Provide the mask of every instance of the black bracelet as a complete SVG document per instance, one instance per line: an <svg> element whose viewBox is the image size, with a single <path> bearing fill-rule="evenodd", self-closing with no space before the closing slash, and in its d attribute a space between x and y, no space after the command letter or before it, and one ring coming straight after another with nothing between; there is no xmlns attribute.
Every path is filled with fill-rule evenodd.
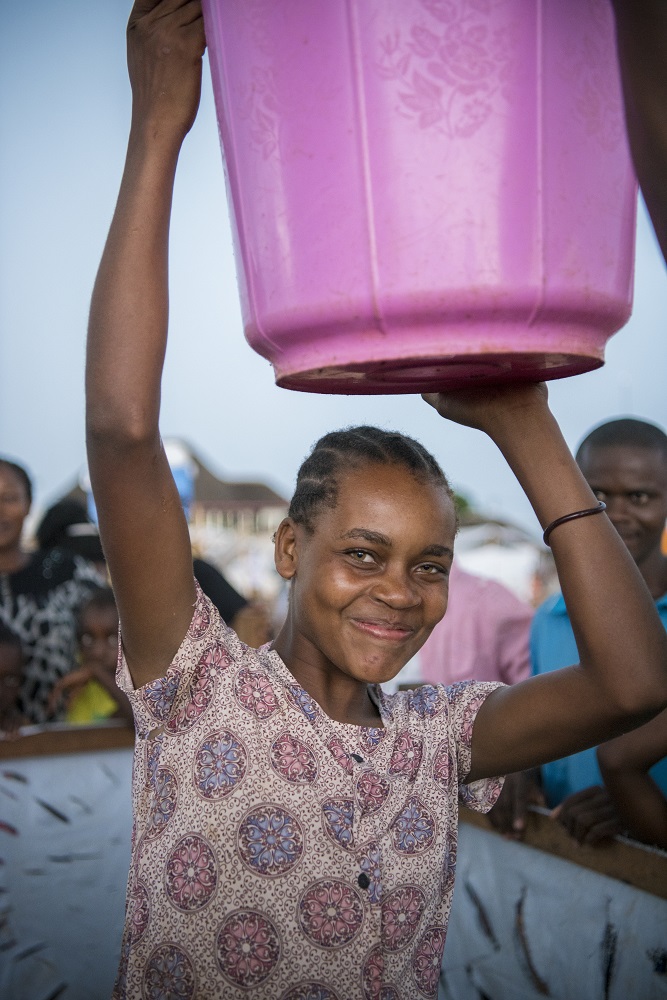
<svg viewBox="0 0 667 1000"><path fill-rule="evenodd" d="M545 529L543 535L543 541L545 545L549 545L548 539L555 528L564 523L584 517L600 513L606 510L606 504L600 501L596 507L586 509L574 512L561 517L550 523Z"/></svg>

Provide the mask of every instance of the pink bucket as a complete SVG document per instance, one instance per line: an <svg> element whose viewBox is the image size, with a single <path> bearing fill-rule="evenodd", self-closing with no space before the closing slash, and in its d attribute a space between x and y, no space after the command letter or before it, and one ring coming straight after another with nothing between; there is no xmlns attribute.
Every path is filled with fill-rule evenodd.
<svg viewBox="0 0 667 1000"><path fill-rule="evenodd" d="M488 381L563 377L601 366L606 340L629 319L632 292L636 187L626 141L609 0L204 0L205 20L235 235L239 284L246 337L253 348L272 362L280 386L307 391L366 394L415 392Z"/></svg>

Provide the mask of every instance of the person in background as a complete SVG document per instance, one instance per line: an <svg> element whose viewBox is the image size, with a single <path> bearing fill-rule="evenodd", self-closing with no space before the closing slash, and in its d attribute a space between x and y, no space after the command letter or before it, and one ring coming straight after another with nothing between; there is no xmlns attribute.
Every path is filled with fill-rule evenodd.
<svg viewBox="0 0 667 1000"><path fill-rule="evenodd" d="M530 677L529 633L534 610L500 583L471 574L463 570L455 559L452 563L448 606L446 615L436 626L419 654L422 678L425 682L449 684L464 680L501 681L510 685Z"/></svg>
<svg viewBox="0 0 667 1000"><path fill-rule="evenodd" d="M21 466L5 458L0 458L0 621L20 637L25 657L23 681L19 694L19 708L29 722L39 724L46 721L50 693L57 681L71 669L75 654L75 612L82 601L102 582L93 565L70 552L58 548L30 553L22 548L22 532L32 499L32 485L26 470Z"/></svg>
<svg viewBox="0 0 667 1000"><path fill-rule="evenodd" d="M5 738L16 735L19 728L26 724L26 720L20 710L18 702L19 692L22 680L24 659L21 641L18 635L0 623L0 737Z"/></svg>
<svg viewBox="0 0 667 1000"><path fill-rule="evenodd" d="M534 610L500 583L471 574L461 569L454 558L451 570L447 614L435 627L418 656L420 679L427 683L451 684L465 680L499 681L511 685L530 677L529 636ZM525 830L525 804L544 805L544 797L537 781L537 772L529 772L509 780L487 817L492 825L509 836L520 840ZM522 808L517 810L514 803L515 796L520 796Z"/></svg>
<svg viewBox="0 0 667 1000"><path fill-rule="evenodd" d="M77 621L78 667L60 680L52 692L51 704L54 709L63 698L66 704L65 720L73 724L89 725L112 718L122 718L132 724L132 712L127 696L116 686L115 675L118 657L118 614L113 592L109 587L94 592L78 610Z"/></svg>
<svg viewBox="0 0 667 1000"><path fill-rule="evenodd" d="M35 533L39 549L46 552L56 548L65 549L95 565L101 576L106 578L106 564L97 526L90 517L83 502L71 497L65 497L49 508L44 515Z"/></svg>
<svg viewBox="0 0 667 1000"><path fill-rule="evenodd" d="M248 645L257 648L269 641L272 637L271 619L266 608L261 602L250 602L235 590L221 572L208 562L200 558L193 558L194 575L202 590L218 610L223 620L232 627L242 641Z"/></svg>

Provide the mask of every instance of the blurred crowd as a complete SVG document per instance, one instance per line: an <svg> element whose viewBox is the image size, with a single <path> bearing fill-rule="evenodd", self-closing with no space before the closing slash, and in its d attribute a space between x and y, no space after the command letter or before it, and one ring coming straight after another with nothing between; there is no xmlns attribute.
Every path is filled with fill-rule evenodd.
<svg viewBox="0 0 667 1000"><path fill-rule="evenodd" d="M0 458L0 737L17 737L26 727L55 721L88 725L115 718L133 724L128 700L114 683L118 654L118 615L96 524L81 501L64 497L46 511L38 525L31 544L26 544L25 525L32 502L32 482L25 468L16 462ZM224 618L247 644L258 647L272 638L270 610L262 603L244 598L212 564L195 557L192 572Z"/></svg>
<svg viewBox="0 0 667 1000"><path fill-rule="evenodd" d="M118 616L96 524L81 501L66 497L47 510L36 529L33 546L25 546L24 529L32 499L31 478L21 465L0 457L0 738L16 738L29 726L56 721L85 726L116 718L132 726L130 704L115 682L119 640ZM489 817L500 832L519 840L524 834L530 804L549 807L552 817L582 844L602 844L622 832L667 850L667 712L645 726L614 741L555 762L529 774L509 775L501 798ZM464 571L455 559L450 578L448 611L416 658L403 669L396 682L407 687L423 683L453 684L470 678L512 684L578 662L578 649L562 594L553 594L536 610L499 583ZM641 572L667 629L667 560L663 541L667 516L667 436L659 427L641 420L627 418L603 423L586 437L575 456L595 495L606 503L609 516ZM192 570L200 586L244 642L256 648L271 640L288 607L285 593L277 609L241 595L214 565L195 557Z"/></svg>

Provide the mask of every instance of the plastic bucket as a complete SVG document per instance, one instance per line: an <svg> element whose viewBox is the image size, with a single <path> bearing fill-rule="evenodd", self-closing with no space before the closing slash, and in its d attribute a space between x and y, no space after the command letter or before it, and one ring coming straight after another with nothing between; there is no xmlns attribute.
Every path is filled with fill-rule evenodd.
<svg viewBox="0 0 667 1000"><path fill-rule="evenodd" d="M347 393L415 392L484 380L559 378L602 365L606 340L627 321L631 308L637 190L626 141L611 6L603 0L204 0L205 21L234 231L245 334L253 348L272 362L279 385L309 391Z"/></svg>

